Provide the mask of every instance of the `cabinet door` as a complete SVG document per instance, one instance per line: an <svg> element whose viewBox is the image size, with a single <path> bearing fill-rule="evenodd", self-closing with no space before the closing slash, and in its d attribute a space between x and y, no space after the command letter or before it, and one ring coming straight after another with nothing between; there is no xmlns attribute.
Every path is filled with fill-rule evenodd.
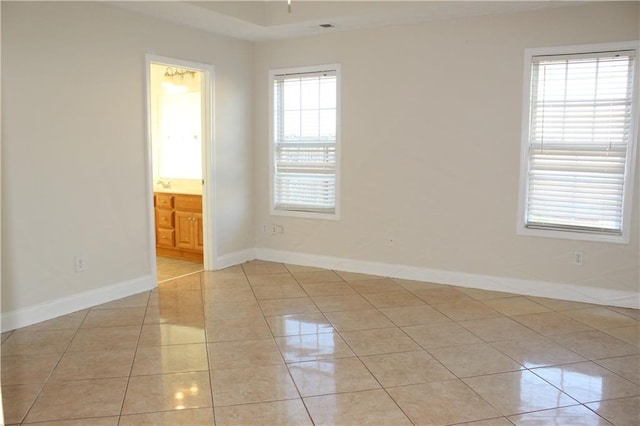
<svg viewBox="0 0 640 426"><path fill-rule="evenodd" d="M195 228L194 231L195 241L195 245L194 249L199 251L203 251L204 244L203 237L203 225L202 214L196 213L193 215L195 219L193 223Z"/></svg>
<svg viewBox="0 0 640 426"><path fill-rule="evenodd" d="M193 222L193 213L176 211L175 214L176 247L186 249L193 249L195 245L194 242L192 227Z"/></svg>

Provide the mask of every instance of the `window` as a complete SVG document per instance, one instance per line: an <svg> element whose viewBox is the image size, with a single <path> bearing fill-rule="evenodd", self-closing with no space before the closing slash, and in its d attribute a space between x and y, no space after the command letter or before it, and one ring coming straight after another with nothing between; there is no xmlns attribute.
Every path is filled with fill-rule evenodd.
<svg viewBox="0 0 640 426"><path fill-rule="evenodd" d="M635 59L638 48L638 42L584 47L527 50L522 151L519 230L521 234L597 241L628 242L631 213L632 182L637 128L637 99Z"/></svg>
<svg viewBox="0 0 640 426"><path fill-rule="evenodd" d="M332 65L309 68L300 68L272 71L270 75L271 87L271 213L295 216L328 218L333 219L338 218L339 106L339 65Z"/></svg>

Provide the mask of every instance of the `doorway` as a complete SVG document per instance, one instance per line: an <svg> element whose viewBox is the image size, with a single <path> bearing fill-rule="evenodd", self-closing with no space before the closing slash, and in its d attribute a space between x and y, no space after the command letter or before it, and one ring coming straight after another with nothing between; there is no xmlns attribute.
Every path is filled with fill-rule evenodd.
<svg viewBox="0 0 640 426"><path fill-rule="evenodd" d="M150 233L153 246L151 263L158 282L206 269L212 269L213 248L213 198L211 182L212 168L212 90L213 71L211 66L188 61L148 55L147 60L148 144L148 155L152 228Z"/></svg>

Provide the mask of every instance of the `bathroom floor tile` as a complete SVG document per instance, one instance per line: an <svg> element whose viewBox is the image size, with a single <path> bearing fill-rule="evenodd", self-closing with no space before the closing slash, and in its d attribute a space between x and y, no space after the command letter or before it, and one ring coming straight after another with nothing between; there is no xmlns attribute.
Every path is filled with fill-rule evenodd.
<svg viewBox="0 0 640 426"><path fill-rule="evenodd" d="M479 344L430 349L431 355L457 376L461 378L504 372L522 370L522 366L489 345L484 343Z"/></svg>
<svg viewBox="0 0 640 426"><path fill-rule="evenodd" d="M365 391L318 396L305 398L305 401L315 425L361 425L365 424L378 425L411 425L411 422L388 395L382 389Z"/></svg>
<svg viewBox="0 0 640 426"><path fill-rule="evenodd" d="M419 305L415 306L411 306L390 308L383 308L379 310L396 325L402 327L407 326L429 324L441 322L451 322L450 319L432 307L427 305Z"/></svg>
<svg viewBox="0 0 640 426"><path fill-rule="evenodd" d="M334 282L318 283L313 283L301 284L307 294L310 296L328 296L349 295L358 294L347 282L339 281Z"/></svg>
<svg viewBox="0 0 640 426"><path fill-rule="evenodd" d="M369 424L388 425L403 424L487 426L507 426L511 424L637 425L640 402L640 311L368 275L257 260L219 271L200 271L202 263L158 258L158 288L2 334L0 360L5 418L9 424L45 424L53 426L202 425Z"/></svg>
<svg viewBox="0 0 640 426"><path fill-rule="evenodd" d="M361 294L368 294L382 292L395 292L399 291L404 290L402 287L392 280L388 278L378 278L374 279L360 280L355 280L349 283L353 288Z"/></svg>
<svg viewBox="0 0 640 426"><path fill-rule="evenodd" d="M527 368L532 368L555 365L565 364L585 361L585 358L570 350L552 341L540 336L535 338L503 341L492 343L492 346Z"/></svg>
<svg viewBox="0 0 640 426"><path fill-rule="evenodd" d="M419 350L420 346L399 328L381 328L381 329L346 331L341 333L347 343L355 352L359 356Z"/></svg>
<svg viewBox="0 0 640 426"><path fill-rule="evenodd" d="M462 301L453 303L434 305L436 309L454 321L462 321L498 317L502 315L482 303L474 300L470 300L468 301Z"/></svg>
<svg viewBox="0 0 640 426"><path fill-rule="evenodd" d="M532 372L558 388L574 399L582 403L586 403L610 399L640 395L640 386L627 380L592 362L584 362L573 364L533 369Z"/></svg>
<svg viewBox="0 0 640 426"><path fill-rule="evenodd" d="M60 353L64 352L74 336L77 330L45 330L43 331L16 331L9 336L6 341L2 343L2 356L15 355L27 355L53 353Z"/></svg>
<svg viewBox="0 0 640 426"><path fill-rule="evenodd" d="M533 313L548 312L550 309L523 296L516 297L493 299L482 301L489 307L503 314L508 316L532 314Z"/></svg>
<svg viewBox="0 0 640 426"><path fill-rule="evenodd" d="M397 387L387 389L389 394L415 425L445 425L499 417L499 413L465 384L459 380L451 380L438 382Z"/></svg>
<svg viewBox="0 0 640 426"><path fill-rule="evenodd" d="M394 327L394 324L384 315L376 309L366 309L364 310L338 311L325 313L325 315L337 330L341 332L347 331Z"/></svg>
<svg viewBox="0 0 640 426"><path fill-rule="evenodd" d="M428 350L443 347L481 343L480 339L464 328L455 323L449 322L424 325L409 326L402 328L405 332L424 348Z"/></svg>
<svg viewBox="0 0 640 426"><path fill-rule="evenodd" d="M119 426L129 426L156 425L161 426L186 425L214 425L214 419L213 410L209 408L196 408L194 409L182 409L178 410L138 414L124 415L120 417L120 421L115 423Z"/></svg>
<svg viewBox="0 0 640 426"><path fill-rule="evenodd" d="M313 424L301 399L292 399L288 400L217 407L215 408L216 418L216 426L222 426L248 425L257 426L290 425L312 426Z"/></svg>
<svg viewBox="0 0 640 426"><path fill-rule="evenodd" d="M311 313L309 314L296 314L271 317L266 317L266 320L272 332L273 336L277 337L331 332L334 330L331 324L323 314L319 313Z"/></svg>
<svg viewBox="0 0 640 426"><path fill-rule="evenodd" d="M574 320L562 314L555 312L545 312L523 315L513 316L512 319L529 328L543 335L549 336L586 331L592 331L592 328L584 324Z"/></svg>
<svg viewBox="0 0 640 426"><path fill-rule="evenodd" d="M184 344L205 343L205 332L201 322L193 324L145 324L142 328L138 343L138 347Z"/></svg>
<svg viewBox="0 0 640 426"><path fill-rule="evenodd" d="M627 316L604 307L592 307L588 308L565 311L562 314L596 329L603 330L637 325L638 321Z"/></svg>
<svg viewBox="0 0 640 426"><path fill-rule="evenodd" d="M625 342L635 346L640 347L640 325L633 325L631 326L608 329L604 330L605 333L615 337Z"/></svg>
<svg viewBox="0 0 640 426"><path fill-rule="evenodd" d="M636 321L640 321L640 309L629 308L610 306L608 306L608 310L609 309L624 315L636 320ZM587 305L592 307L594 306L592 305Z"/></svg>
<svg viewBox="0 0 640 426"><path fill-rule="evenodd" d="M136 307L132 308L106 309L91 309L82 323L81 328L111 327L120 326L137 326L142 324L145 315L146 307Z"/></svg>
<svg viewBox="0 0 640 426"><path fill-rule="evenodd" d="M57 381L80 380L104 378L127 377L129 376L133 362L135 350L131 348L123 349L108 349L97 351L69 352L65 353L53 372L50 381Z"/></svg>
<svg viewBox="0 0 640 426"><path fill-rule="evenodd" d="M241 318L207 321L205 324L207 342L217 342L239 340L250 340L268 338L272 336L271 332L264 318L262 317L250 317L246 318Z"/></svg>
<svg viewBox="0 0 640 426"><path fill-rule="evenodd" d="M289 272L286 267L282 264L273 262L254 260L241 265L246 274L249 276L265 274L285 273Z"/></svg>
<svg viewBox="0 0 640 426"><path fill-rule="evenodd" d="M618 357L596 360L595 362L600 365L624 378L637 384L640 384L640 355L632 355L630 356Z"/></svg>
<svg viewBox="0 0 640 426"><path fill-rule="evenodd" d="M201 274L197 273L191 273L186 275L178 277L177 278L159 282L158 287L159 290L171 291L194 290L201 290Z"/></svg>
<svg viewBox="0 0 640 426"><path fill-rule="evenodd" d="M301 286L296 283L294 284L287 284L264 286L256 286L253 290L257 299L260 300L307 297L307 295Z"/></svg>
<svg viewBox="0 0 640 426"><path fill-rule="evenodd" d="M133 414L207 407L212 407L211 391L208 372L193 372L189 373L180 373L144 376L131 376L122 408L122 414Z"/></svg>
<svg viewBox="0 0 640 426"><path fill-rule="evenodd" d="M2 384L2 399L3 403L4 419L7 425L16 424L20 423L24 418L36 399L43 385L41 384L15 385L6 385Z"/></svg>
<svg viewBox="0 0 640 426"><path fill-rule="evenodd" d="M311 271L296 271L292 272L294 277L298 283L302 285L311 283L343 281L341 277L333 271L325 270L313 270Z"/></svg>
<svg viewBox="0 0 640 426"><path fill-rule="evenodd" d="M135 348L137 344L142 326L128 326L126 327L112 327L104 328L82 329L78 330L69 347L68 351L80 351L103 350L123 348Z"/></svg>
<svg viewBox="0 0 640 426"><path fill-rule="evenodd" d="M446 286L442 286L437 288L430 288L415 290L410 290L416 295L427 303L431 305L446 304L472 300L470 297L453 287Z"/></svg>
<svg viewBox="0 0 640 426"><path fill-rule="evenodd" d="M359 310L372 309L373 307L367 300L358 294L352 295L328 296L316 296L312 297L313 302L317 305L321 312L325 313L339 311Z"/></svg>
<svg viewBox="0 0 640 426"><path fill-rule="evenodd" d="M385 388L415 384L449 380L457 378L453 374L432 356L424 350L396 353L366 356L359 358Z"/></svg>
<svg viewBox="0 0 640 426"><path fill-rule="evenodd" d="M387 308L419 305L423 305L426 303L408 291L402 290L403 291L398 291L371 293L365 293L363 294L367 301L377 308Z"/></svg>
<svg viewBox="0 0 640 426"><path fill-rule="evenodd" d="M465 321L458 323L462 326L486 342L496 342L506 340L531 339L539 336L537 333L509 318L505 317L496 318L482 319L471 321Z"/></svg>
<svg viewBox="0 0 640 426"><path fill-rule="evenodd" d="M588 359L597 359L640 354L639 348L624 342L614 337L599 331L584 331L586 332L573 333L556 336L550 336L553 340Z"/></svg>
<svg viewBox="0 0 640 426"><path fill-rule="evenodd" d="M55 420L119 415L127 385L128 378L120 378L98 379L47 383L26 417L25 422L51 421Z"/></svg>
<svg viewBox="0 0 640 426"><path fill-rule="evenodd" d="M322 360L288 364L288 367L301 395L304 397L336 393L361 391L380 388L379 384L358 358L342 358L340 359Z"/></svg>
<svg viewBox="0 0 640 426"><path fill-rule="evenodd" d="M281 352L285 362L296 362L335 358L354 357L354 353L338 333L331 332L327 333L298 335L274 338Z"/></svg>
<svg viewBox="0 0 640 426"><path fill-rule="evenodd" d="M0 334L0 343L4 343L13 332L14 331L9 331Z"/></svg>
<svg viewBox="0 0 640 426"><path fill-rule="evenodd" d="M296 399L300 397L285 364L241 368L216 370L211 372L211 380L214 403L216 408L223 406L292 399Z"/></svg>
<svg viewBox="0 0 640 426"><path fill-rule="evenodd" d="M360 273L341 271L334 271L344 280L348 282L363 280L371 280L380 279L384 277Z"/></svg>
<svg viewBox="0 0 640 426"><path fill-rule="evenodd" d="M21 331L42 331L61 330L70 329L75 330L79 328L89 311L90 310L86 309L49 320L38 323L21 329Z"/></svg>
<svg viewBox="0 0 640 426"><path fill-rule="evenodd" d="M455 287L460 291L474 299L480 301L494 299L504 298L511 297L517 297L518 295L512 293L497 291L479 289L471 288L467 288Z"/></svg>
<svg viewBox="0 0 640 426"><path fill-rule="evenodd" d="M217 303L250 301L256 301L256 297L252 289L248 284L244 286L235 286L230 288L224 287L216 287L212 289L206 289L203 293L203 301L205 305Z"/></svg>
<svg viewBox="0 0 640 426"><path fill-rule="evenodd" d="M119 299L96 306L92 308L92 310L103 309L109 309L132 308L146 308L149 300L150 291L146 291L137 294Z"/></svg>
<svg viewBox="0 0 640 426"><path fill-rule="evenodd" d="M319 313L318 309L311 299L307 297L303 297L301 298L294 298L276 299L262 300L259 302L265 317L266 316L279 316L292 314L315 313Z"/></svg>
<svg viewBox="0 0 640 426"><path fill-rule="evenodd" d="M210 321L230 319L246 318L253 317L262 317L263 315L262 311L258 302L254 300L254 301L227 302L215 303L206 307L205 312L206 321Z"/></svg>
<svg viewBox="0 0 640 426"><path fill-rule="evenodd" d="M536 411L529 413L508 417L516 426L525 425L538 425L542 426L547 425L561 425L584 426L611 426L612 424L583 405L572 406L540 411Z"/></svg>
<svg viewBox="0 0 640 426"><path fill-rule="evenodd" d="M640 411L640 397L623 398L597 402L586 404L586 406L617 426L636 426L638 423L638 414Z"/></svg>
<svg viewBox="0 0 640 426"><path fill-rule="evenodd" d="M4 356L0 359L1 376L2 385L43 384L59 361L62 355L58 353L46 353L44 354Z"/></svg>
<svg viewBox="0 0 640 426"><path fill-rule="evenodd" d="M198 344L170 345L143 347L138 348L135 357L131 374L132 376L147 375L152 375L198 371L208 371L209 367L207 360L207 349L205 344Z"/></svg>
<svg viewBox="0 0 640 426"><path fill-rule="evenodd" d="M527 370L523 371L502 373L491 375L467 378L463 381L468 385L484 399L506 416L572 405L576 405L577 401L571 398L533 373Z"/></svg>
<svg viewBox="0 0 640 426"><path fill-rule="evenodd" d="M234 341L228 341L212 343L208 343L209 364L211 370L256 366L279 364L285 363L278 348L278 347L272 338L265 339Z"/></svg>
<svg viewBox="0 0 640 426"><path fill-rule="evenodd" d="M250 275L249 278L249 282L254 290L259 287L268 286L292 285L296 285L298 284L292 274L287 271L279 273L266 274Z"/></svg>

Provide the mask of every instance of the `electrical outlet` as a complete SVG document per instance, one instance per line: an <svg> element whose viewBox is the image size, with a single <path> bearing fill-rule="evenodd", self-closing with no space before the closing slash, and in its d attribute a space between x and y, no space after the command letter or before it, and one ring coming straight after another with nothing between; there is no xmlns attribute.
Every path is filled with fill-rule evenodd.
<svg viewBox="0 0 640 426"><path fill-rule="evenodd" d="M75 259L75 271L78 272L82 272L86 270L87 266L87 260L85 256L76 256Z"/></svg>
<svg viewBox="0 0 640 426"><path fill-rule="evenodd" d="M582 266L584 261L584 255L583 251L579 250L578 251L574 251L573 262L575 265Z"/></svg>
<svg viewBox="0 0 640 426"><path fill-rule="evenodd" d="M274 224L272 227L272 234L275 235L279 234L283 234L284 230L284 228L282 225Z"/></svg>

